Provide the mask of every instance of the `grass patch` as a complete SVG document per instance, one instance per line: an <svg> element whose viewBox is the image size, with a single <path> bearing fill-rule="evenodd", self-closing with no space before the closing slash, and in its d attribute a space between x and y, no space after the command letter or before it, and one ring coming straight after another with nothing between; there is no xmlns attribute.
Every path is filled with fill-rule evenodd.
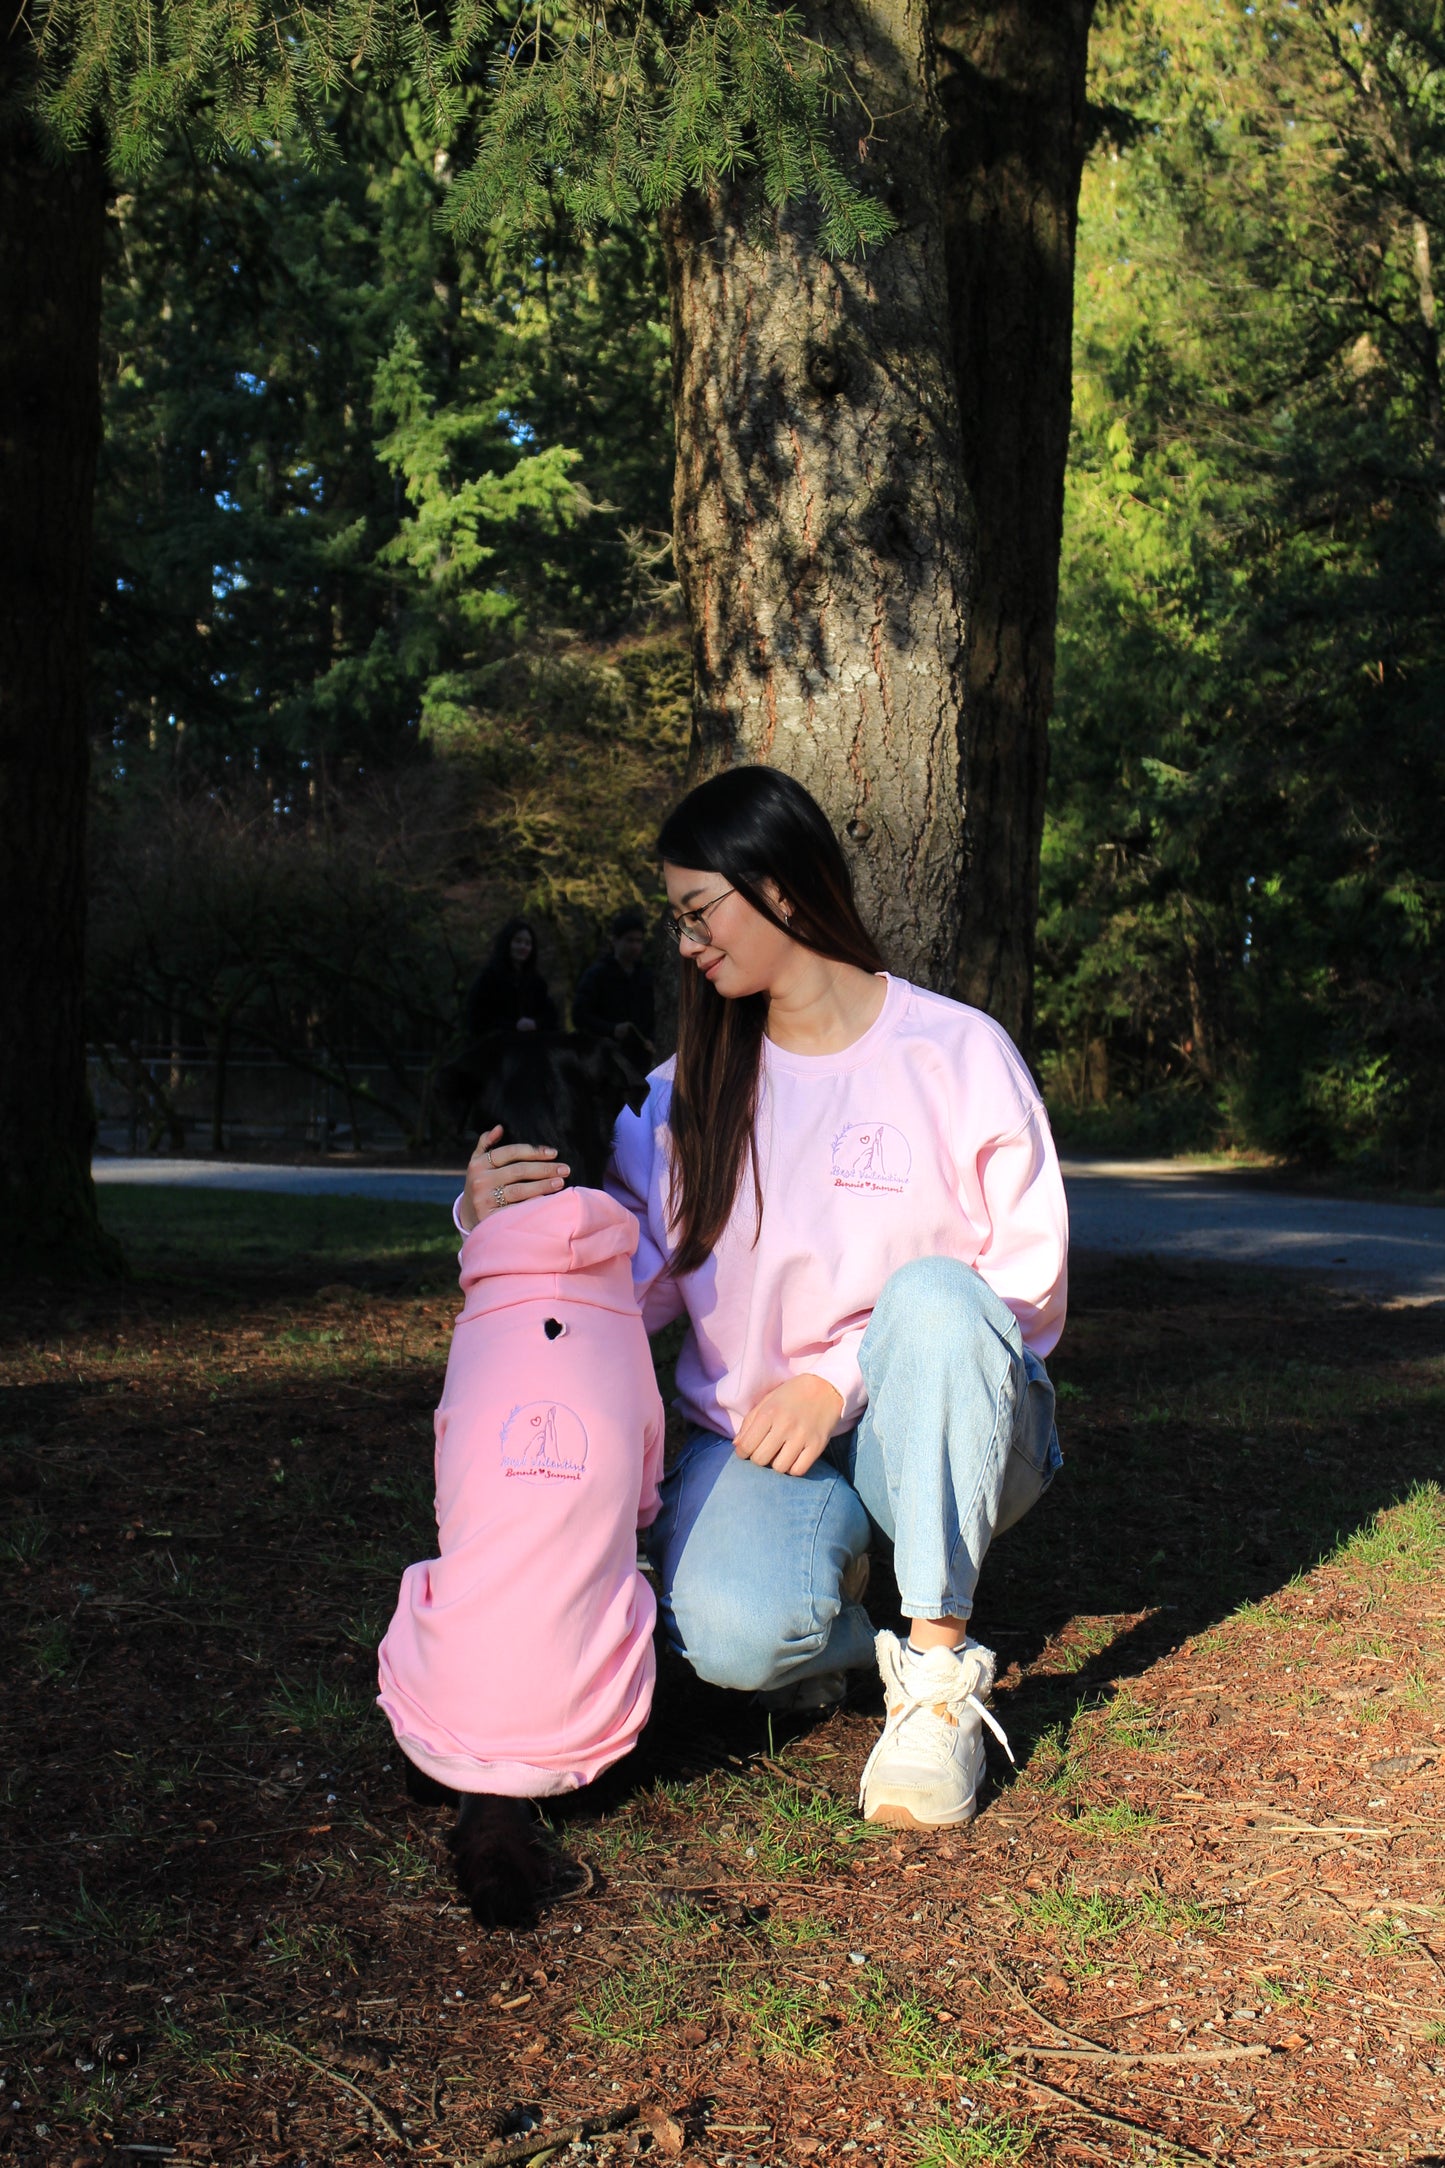
<svg viewBox="0 0 1445 2168"><path fill-rule="evenodd" d="M359 1969L346 1938L333 1923L304 1924L294 1929L288 1923L273 1923L267 1930L262 1943L262 1950L267 1964L284 1970L321 1969L326 1972L343 1971L356 1974Z"/></svg>
<svg viewBox="0 0 1445 2168"><path fill-rule="evenodd" d="M909 2141L911 2158L919 2168L1006 2168L1006 2164L1021 2162L1027 2157L1038 2126L1008 2117L978 2116L967 2122L960 2122L946 2111L931 2124L912 2133Z"/></svg>
<svg viewBox="0 0 1445 2168"><path fill-rule="evenodd" d="M875 2036L873 2044L879 2058L895 2076L921 2079L933 2077L952 2070L951 2045L938 2024L933 2010L915 1992L900 1994L892 1988L882 1968L870 1965L853 1989L854 2022Z"/></svg>
<svg viewBox="0 0 1445 2168"><path fill-rule="evenodd" d="M1133 1807L1127 1800L1119 1799L1108 1806L1083 1809L1070 1818L1071 1828L1083 1835L1122 1840L1137 1838L1157 1826L1157 1816Z"/></svg>
<svg viewBox="0 0 1445 2168"><path fill-rule="evenodd" d="M169 1920L165 1909L138 1896L103 1899L92 1893L81 1880L78 1899L61 1931L76 1942L100 1944L131 1955L149 1951L168 1930L174 1933L180 1918L172 1909Z"/></svg>
<svg viewBox="0 0 1445 2168"><path fill-rule="evenodd" d="M815 1996L802 1985L766 1980L751 1982L728 1997L728 2007L742 2018L757 2049L766 2061L783 2062L828 2060L832 2051L833 2027L817 2007Z"/></svg>
<svg viewBox="0 0 1445 2168"><path fill-rule="evenodd" d="M1081 1713L1094 1719L1094 1728L1099 1739L1113 1748L1137 1751L1158 1751L1168 1744L1171 1726L1168 1719L1121 1688L1108 1700L1095 1709Z"/></svg>
<svg viewBox="0 0 1445 2168"><path fill-rule="evenodd" d="M370 1729L371 1707L344 1688L326 1681L318 1674L313 1683L305 1686L282 1680L268 1701L267 1710L274 1727L284 1732L328 1738L335 1743L353 1743Z"/></svg>
<svg viewBox="0 0 1445 2168"><path fill-rule="evenodd" d="M601 1981L591 1999L579 2003L573 2018L574 2025L585 2036L603 2045L622 2047L638 2052L651 2051L668 2030L698 2020L702 2013L694 2001L695 1984L675 1960L665 1957L649 1956Z"/></svg>
<svg viewBox="0 0 1445 2168"><path fill-rule="evenodd" d="M1414 1939L1408 1928L1395 1918L1389 1917L1366 1923L1361 1935L1361 1946L1366 1955L1379 1957L1398 1957L1409 1949Z"/></svg>
<svg viewBox="0 0 1445 2168"><path fill-rule="evenodd" d="M1382 1569L1405 1582L1432 1579L1445 1563L1445 1491L1434 1481L1415 1484L1402 1500L1377 1512L1369 1523L1337 1546L1329 1560L1347 1572L1373 1574Z"/></svg>
<svg viewBox="0 0 1445 2168"><path fill-rule="evenodd" d="M371 1856L370 1864L391 1881L407 1886L435 1880L436 1869L430 1855L405 1837L395 1840Z"/></svg>
<svg viewBox="0 0 1445 2168"><path fill-rule="evenodd" d="M1273 1635L1298 1629L1300 1622L1280 1602L1277 1597L1271 1596L1240 1605L1225 1623L1227 1627L1241 1627L1247 1630L1264 1632Z"/></svg>
<svg viewBox="0 0 1445 2168"><path fill-rule="evenodd" d="M289 1274L324 1268L319 1278L334 1278L353 1270L392 1272L444 1284L454 1278L457 1237L445 1205L386 1202L350 1196L290 1196L157 1185L101 1183L96 1191L102 1224L120 1241L135 1269L164 1275L185 1268L250 1272L270 1268Z"/></svg>
<svg viewBox="0 0 1445 2168"><path fill-rule="evenodd" d="M1314 1976L1292 1981L1286 1981L1262 1975L1255 1975L1252 1983L1261 2000L1277 2010L1289 2008L1310 2008L1317 2002L1326 1984L1320 1977Z"/></svg>
<svg viewBox="0 0 1445 2168"><path fill-rule="evenodd" d="M21 1567L34 1564L48 1548L52 1533L51 1523L45 1514L31 1512L18 1517L8 1525L0 1542L0 1559Z"/></svg>
<svg viewBox="0 0 1445 2168"><path fill-rule="evenodd" d="M0 2046L5 2048L47 2031L61 2035L65 2029L66 2019L59 1999L52 1999L43 2004L32 2003L28 1989L22 1989L18 1996L0 2007Z"/></svg>
<svg viewBox="0 0 1445 2168"><path fill-rule="evenodd" d="M1045 1790L1066 1801L1082 1789L1086 1774L1084 1754L1073 1738L1071 1728L1056 1722L1040 1734L1028 1762L1029 1771Z"/></svg>
<svg viewBox="0 0 1445 2168"><path fill-rule="evenodd" d="M1152 1890L1128 1897L1114 1897L1098 1890L1083 1890L1071 1881L1015 1904L1020 1917L1041 1932L1054 1935L1090 1972L1099 1968L1092 1955L1094 1945L1142 1932L1168 1934L1184 1929L1200 1935L1217 1929L1217 1915L1205 1908Z"/></svg>
<svg viewBox="0 0 1445 2168"><path fill-rule="evenodd" d="M34 1670L42 1679L55 1680L63 1678L72 1670L77 1659L73 1633L67 1620L49 1617L26 1631L25 1638L29 1646Z"/></svg>
<svg viewBox="0 0 1445 2168"><path fill-rule="evenodd" d="M804 1793L779 1780L751 1777L710 1778L696 1793L697 1810L728 1844L739 1849L748 1866L763 1874L780 1878L818 1872L840 1852L860 1842L877 1841L877 1831L859 1821L850 1803L815 1793Z"/></svg>
<svg viewBox="0 0 1445 2168"><path fill-rule="evenodd" d="M770 1919L766 1924L767 1939L777 1948L803 1948L815 1946L832 1939L836 1931L832 1924L826 1920L812 1915L802 1915L796 1918L782 1920Z"/></svg>
<svg viewBox="0 0 1445 2168"><path fill-rule="evenodd" d="M1072 1675L1084 1670L1098 1656L1106 1650L1115 1637L1116 1629L1111 1621L1088 1619L1079 1625L1073 1639L1057 1652L1055 1667L1061 1674Z"/></svg>

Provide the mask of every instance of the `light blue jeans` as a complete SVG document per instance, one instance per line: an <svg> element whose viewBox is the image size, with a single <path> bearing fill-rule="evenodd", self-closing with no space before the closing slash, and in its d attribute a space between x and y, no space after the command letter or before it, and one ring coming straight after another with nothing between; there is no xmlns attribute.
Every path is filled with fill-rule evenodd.
<svg viewBox="0 0 1445 2168"><path fill-rule="evenodd" d="M1054 1421L1054 1393L1042 1362L1024 1349L1014 1315L975 1272L951 1258L923 1258L903 1266L884 1284L862 1343L860 1361L869 1403L854 1431L835 1439L806 1475L785 1475L737 1458L731 1442L706 1431L694 1434L662 1486L662 1507L646 1540L660 1586L660 1609L668 1639L703 1679L733 1689L768 1690L820 1672L872 1665L875 1632L862 1605L842 1602L840 1580L876 1533L891 1541L903 1613L910 1618L968 1617L988 1543L1034 1505L1061 1463Z"/></svg>

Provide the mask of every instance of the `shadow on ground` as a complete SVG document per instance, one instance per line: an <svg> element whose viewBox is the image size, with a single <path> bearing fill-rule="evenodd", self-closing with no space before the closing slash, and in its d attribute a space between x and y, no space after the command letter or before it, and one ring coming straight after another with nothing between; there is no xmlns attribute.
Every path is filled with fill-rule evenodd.
<svg viewBox="0 0 1445 2168"><path fill-rule="evenodd" d="M1000 1699L1020 1766L1040 1734L1143 1673L1175 1648L1247 1605L1262 1603L1420 1481L1438 1481L1445 1462L1445 1306L1381 1308L1294 1275L1082 1257L1074 1259L1074 1303L1065 1343L1052 1365L1066 1466L1038 1509L998 1544L981 1577L977 1635L1028 1676ZM1073 1621L1074 1632L1056 1652L1066 1668L1039 1660Z"/></svg>

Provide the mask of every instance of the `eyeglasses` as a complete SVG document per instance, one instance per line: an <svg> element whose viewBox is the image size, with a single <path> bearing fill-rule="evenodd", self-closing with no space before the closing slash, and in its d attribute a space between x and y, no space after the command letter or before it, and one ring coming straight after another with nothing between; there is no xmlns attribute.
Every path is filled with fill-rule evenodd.
<svg viewBox="0 0 1445 2168"><path fill-rule="evenodd" d="M695 943L706 944L711 940L706 914L735 892L728 890L711 899L706 905L667 918L666 923L675 943L680 944L685 939Z"/></svg>

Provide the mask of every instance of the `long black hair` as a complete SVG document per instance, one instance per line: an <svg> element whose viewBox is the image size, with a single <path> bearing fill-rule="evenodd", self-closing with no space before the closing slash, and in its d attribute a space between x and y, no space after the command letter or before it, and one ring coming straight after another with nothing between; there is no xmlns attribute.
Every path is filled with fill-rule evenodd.
<svg viewBox="0 0 1445 2168"><path fill-rule="evenodd" d="M885 968L877 946L858 913L846 859L823 810L804 787L783 772L756 764L727 769L690 791L663 823L656 846L665 862L715 873L773 925L816 954L871 973ZM727 1000L686 963L681 972L677 1060L670 1121L673 1143L670 1208L679 1232L671 1268L678 1275L697 1269L710 1256L732 1212L747 1157L751 1167L760 1228L762 1203L754 1127L768 997L760 993ZM787 916L777 911L762 885L769 880L790 908Z"/></svg>

